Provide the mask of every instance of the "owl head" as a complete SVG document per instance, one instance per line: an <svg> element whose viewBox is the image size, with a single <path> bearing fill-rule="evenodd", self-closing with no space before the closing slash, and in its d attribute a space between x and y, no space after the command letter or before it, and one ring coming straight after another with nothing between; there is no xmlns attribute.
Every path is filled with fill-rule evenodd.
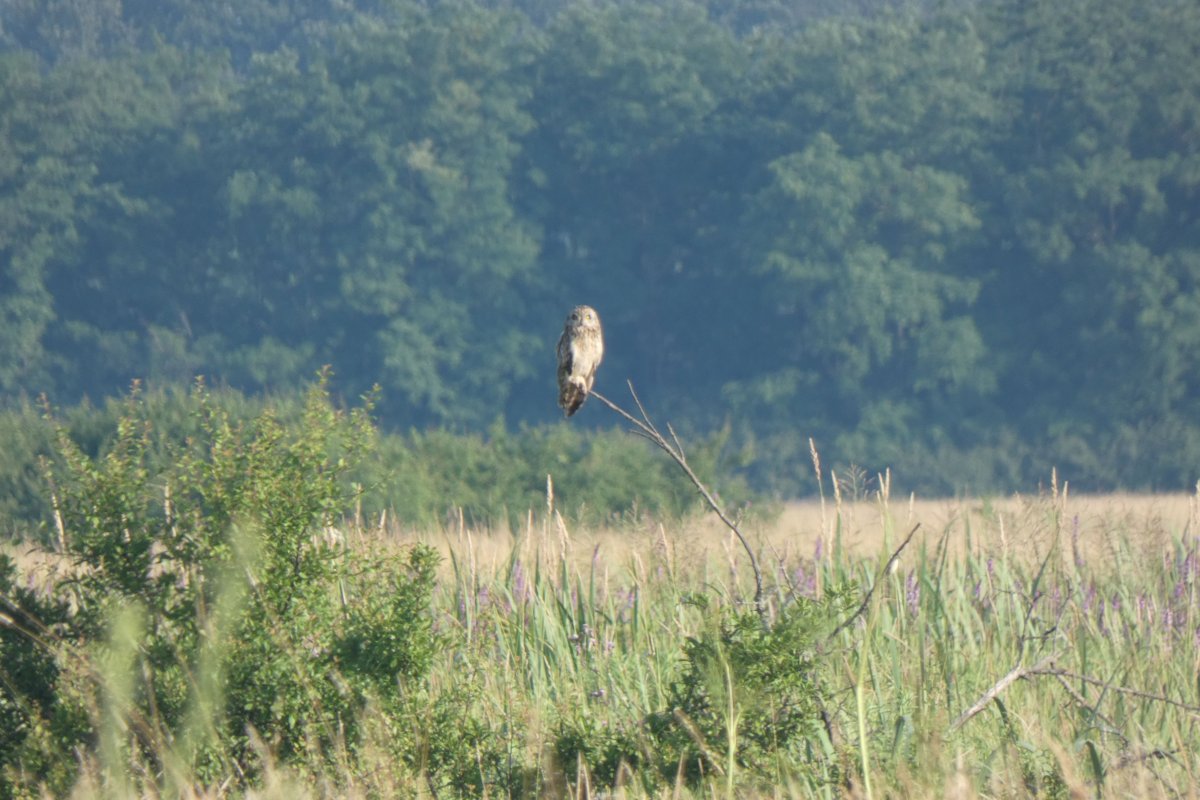
<svg viewBox="0 0 1200 800"><path fill-rule="evenodd" d="M580 305L573 309L568 319L568 325L572 327L585 328L598 328L600 323L597 312L589 306L585 305Z"/></svg>

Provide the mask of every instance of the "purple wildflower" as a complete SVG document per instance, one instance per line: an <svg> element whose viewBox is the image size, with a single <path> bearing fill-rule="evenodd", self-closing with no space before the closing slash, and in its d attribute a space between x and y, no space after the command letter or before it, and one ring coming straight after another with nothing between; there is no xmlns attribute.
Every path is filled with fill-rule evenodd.
<svg viewBox="0 0 1200 800"><path fill-rule="evenodd" d="M525 575L520 560L515 560L512 573L513 595L518 602L525 602L527 587Z"/></svg>
<svg viewBox="0 0 1200 800"><path fill-rule="evenodd" d="M1097 595L1097 591L1094 583L1090 583L1084 595L1082 606L1082 610L1085 612L1089 611L1095 602Z"/></svg>
<svg viewBox="0 0 1200 800"><path fill-rule="evenodd" d="M919 611L920 599L920 584L915 572L910 572L906 580L905 591L905 598L908 611L911 616L916 617Z"/></svg>
<svg viewBox="0 0 1200 800"><path fill-rule="evenodd" d="M805 586L807 577L803 563L798 563L792 574L792 580L793 586L799 588Z"/></svg>
<svg viewBox="0 0 1200 800"><path fill-rule="evenodd" d="M617 594L621 601L617 609L616 621L620 623L627 623L630 617L630 613L634 606L636 597L636 586L631 586L627 588L619 590Z"/></svg>

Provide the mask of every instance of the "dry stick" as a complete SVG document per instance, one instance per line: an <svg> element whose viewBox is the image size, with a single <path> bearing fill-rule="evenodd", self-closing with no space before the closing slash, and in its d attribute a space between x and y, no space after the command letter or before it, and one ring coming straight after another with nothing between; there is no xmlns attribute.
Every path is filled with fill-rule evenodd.
<svg viewBox="0 0 1200 800"><path fill-rule="evenodd" d="M1024 667L1019 664L997 682L951 724L949 729L952 733L981 711L1012 683L1017 680L1040 676L1056 677L1076 702L1090 709L1099 718L1115 728L1114 724L1085 701L1066 681L1068 678L1101 687L1105 690L1125 694L1142 699L1164 703L1190 713L1200 715L1200 706L1191 705L1162 695L1112 684L1087 675L1077 673L1054 666L1057 655L1052 654L1031 667Z"/></svg>
<svg viewBox="0 0 1200 800"><path fill-rule="evenodd" d="M762 599L763 589L761 573L754 552L742 532L696 475L688 463L681 444L675 432L668 422L667 428L674 445L663 436L654 425L636 393L631 381L627 381L632 398L641 416L640 420L595 390L588 395L594 397L634 426L633 433L647 439L668 454L683 471L702 496L709 507L736 536L747 553L752 569L756 585L754 603L761 618L765 612Z"/></svg>
<svg viewBox="0 0 1200 800"><path fill-rule="evenodd" d="M956 730L980 712L1014 682L1034 674L1041 674L1044 669L1055 660L1056 656L1051 654L1032 667L1026 667L1019 664L987 690L974 704L960 715L950 726L949 730L952 732Z"/></svg>
<svg viewBox="0 0 1200 800"><path fill-rule="evenodd" d="M1162 702L1193 714L1200 714L1200 706L1192 705L1161 695L1111 684L1096 678L1049 665L1043 663L1029 670L1029 675L1043 675L1054 676L1076 680L1102 687L1107 690L1132 696L1147 700Z"/></svg>
<svg viewBox="0 0 1200 800"><path fill-rule="evenodd" d="M848 627L860 616L865 612L877 587L882 579L887 575L904 550L910 542L920 527L920 523L916 523L905 538L893 552L864 597L858 608L831 633L827 638L832 639Z"/></svg>
<svg viewBox="0 0 1200 800"><path fill-rule="evenodd" d="M1109 727L1106 732L1117 736L1127 745L1129 740L1119 729L1117 724L1111 719L1099 711L1098 706L1103 696L1094 704L1089 702L1061 675L1055 675L1059 683L1077 705ZM1030 674L1044 674L1039 672Z"/></svg>

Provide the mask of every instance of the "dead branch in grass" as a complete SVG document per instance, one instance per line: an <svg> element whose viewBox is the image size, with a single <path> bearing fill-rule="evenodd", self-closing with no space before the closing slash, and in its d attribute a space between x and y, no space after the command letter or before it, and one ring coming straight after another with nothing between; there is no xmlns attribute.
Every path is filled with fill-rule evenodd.
<svg viewBox="0 0 1200 800"><path fill-rule="evenodd" d="M1055 666L1058 655L1053 654L1028 667L1018 664L990 688L969 708L960 715L949 727L950 732L956 731L964 724L979 713L1015 681L1043 676L1053 677L1063 686L1072 700L1114 729L1116 725L1100 712L1069 684L1067 680L1075 680L1102 688L1106 692L1110 691L1144 700L1163 703L1195 715L1200 715L1200 706L1193 705L1159 694L1117 685Z"/></svg>
<svg viewBox="0 0 1200 800"><path fill-rule="evenodd" d="M1193 714L1200 715L1200 706L1193 705L1158 694L1112 684L1093 677L1057 667L1052 664L1049 664L1030 670L1030 675L1044 675L1079 681L1100 687L1106 690L1146 700L1163 703Z"/></svg>

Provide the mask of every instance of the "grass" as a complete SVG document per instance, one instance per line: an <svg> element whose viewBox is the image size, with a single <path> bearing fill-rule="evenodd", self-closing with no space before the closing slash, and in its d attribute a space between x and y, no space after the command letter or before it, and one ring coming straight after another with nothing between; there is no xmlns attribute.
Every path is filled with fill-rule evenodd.
<svg viewBox="0 0 1200 800"><path fill-rule="evenodd" d="M815 667L829 692L826 728L810 734L821 772L779 771L776 779L752 778L729 756L739 736L738 674L729 674L727 741L698 743L726 757L724 770L697 789L669 779L648 788L631 765L566 762L559 745L564 728L593 731L599 740L643 741L645 719L664 708L681 667L683 643L722 609L737 608L753 591L744 556L728 534L706 519L669 523L631 517L621 528L570 530L556 514L531 515L520 530L481 530L461 524L419 532L366 523L342 529L337 545L354 549L403 548L420 540L444 554L434 605L437 628L448 638L428 681L432 698L467 691L469 704L521 778L519 794L546 797L612 796L813 797L1194 797L1200 781L1200 515L1196 495L1075 497L1053 486L1045 495L986 500L896 502L886 491L853 502L840 492L828 501L789 505L776 520L746 525L760 558L771 607L851 581L876 588L862 618L823 644ZM359 750L316 771L274 763L267 731L260 745L265 777L247 797L438 796L418 765L399 765L389 754L383 717ZM85 753L76 795L156 796L165 784L132 768L125 775L113 765L119 713L103 708L98 752ZM237 780L196 781L172 778L199 796L221 796ZM22 550L16 555L34 575L60 568L52 558ZM889 572L882 569L896 545L919 522L919 533ZM438 728L432 716L410 721L418 731ZM128 678L112 673L112 686L128 693ZM982 709L955 728L954 722L983 699ZM1004 676L1038 666L998 690ZM706 609L688 601L699 592L711 599Z"/></svg>

